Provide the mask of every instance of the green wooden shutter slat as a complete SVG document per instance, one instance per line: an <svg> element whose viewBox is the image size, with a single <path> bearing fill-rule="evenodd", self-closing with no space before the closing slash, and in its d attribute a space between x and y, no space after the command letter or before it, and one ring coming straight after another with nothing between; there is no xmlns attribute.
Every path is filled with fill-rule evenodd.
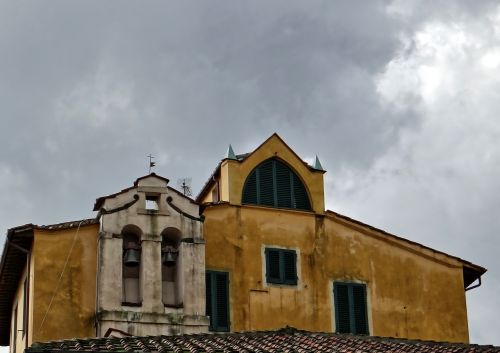
<svg viewBox="0 0 500 353"><path fill-rule="evenodd" d="M206 271L206 313L210 318L210 324L209 329L212 331L229 331L229 278L228 273L215 271Z"/></svg>
<svg viewBox="0 0 500 353"><path fill-rule="evenodd" d="M349 306L349 287L345 284L339 283L335 283L334 286L335 313L336 323L336 331L339 333L350 333L351 325L350 321Z"/></svg>
<svg viewBox="0 0 500 353"><path fill-rule="evenodd" d="M276 176L276 188L277 202L277 206L280 207L292 208L292 202L291 193L292 189L290 180L291 170L287 166L280 162L276 162L276 170L275 168Z"/></svg>
<svg viewBox="0 0 500 353"><path fill-rule="evenodd" d="M245 184L243 194L242 202L248 204L256 204L258 203L257 194L258 196L257 189L257 172L255 169L249 176L246 181Z"/></svg>
<svg viewBox="0 0 500 353"><path fill-rule="evenodd" d="M267 282L272 283L281 283L280 258L280 253L278 249L266 249L266 267L267 271L266 272Z"/></svg>
<svg viewBox="0 0 500 353"><path fill-rule="evenodd" d="M283 255L284 279L284 283L293 285L297 284L297 280L296 253L295 251L282 251Z"/></svg>
<svg viewBox="0 0 500 353"><path fill-rule="evenodd" d="M217 311L216 316L217 320L215 329L218 331L229 331L229 312L228 303L229 299L228 286L228 277L227 273L216 272L215 275L216 301L216 309Z"/></svg>
<svg viewBox="0 0 500 353"><path fill-rule="evenodd" d="M293 179L292 177L293 185L293 195L294 193L293 207L299 209L310 210L310 205L308 196L305 187L302 182L296 174L293 174Z"/></svg>
<svg viewBox="0 0 500 353"><path fill-rule="evenodd" d="M260 190L259 194L260 198L259 204L264 205L271 206L275 206L274 197L274 188L273 163L272 159L260 165L259 170L259 186Z"/></svg>
<svg viewBox="0 0 500 353"><path fill-rule="evenodd" d="M214 325L212 311L213 304L212 302L213 298L212 293L213 290L212 285L212 273L208 271L206 273L206 315L210 317L210 322L209 329L212 330Z"/></svg>
<svg viewBox="0 0 500 353"><path fill-rule="evenodd" d="M354 311L355 331L352 333L359 334L368 334L368 327L366 307L367 307L366 302L366 287L363 285L353 285L352 288L353 303Z"/></svg>

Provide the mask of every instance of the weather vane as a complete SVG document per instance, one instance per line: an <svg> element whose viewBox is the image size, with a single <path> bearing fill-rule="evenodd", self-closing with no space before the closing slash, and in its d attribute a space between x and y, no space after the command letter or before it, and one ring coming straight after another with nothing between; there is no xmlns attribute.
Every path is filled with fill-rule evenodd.
<svg viewBox="0 0 500 353"><path fill-rule="evenodd" d="M155 158L150 154L146 157L149 157L149 173L151 173L151 170L154 166L155 168L156 163L152 161Z"/></svg>

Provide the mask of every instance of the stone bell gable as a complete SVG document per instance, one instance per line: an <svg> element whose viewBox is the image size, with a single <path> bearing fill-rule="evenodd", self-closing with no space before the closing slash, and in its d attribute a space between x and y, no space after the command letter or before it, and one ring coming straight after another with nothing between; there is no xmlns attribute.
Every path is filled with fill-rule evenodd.
<svg viewBox="0 0 500 353"><path fill-rule="evenodd" d="M136 335L175 334L207 331L209 321L205 315L205 273L203 223L199 215L199 206L191 199L168 186L168 180L153 173L136 180L133 186L114 194L97 199L94 210L99 212L98 216L101 225L98 250L99 254L97 297L97 312L98 336L102 336L109 329L116 329Z"/></svg>

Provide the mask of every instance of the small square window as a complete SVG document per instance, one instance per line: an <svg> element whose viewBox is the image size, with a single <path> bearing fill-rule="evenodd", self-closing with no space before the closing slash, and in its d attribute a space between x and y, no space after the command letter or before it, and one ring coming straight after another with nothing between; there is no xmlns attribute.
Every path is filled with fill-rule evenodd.
<svg viewBox="0 0 500 353"><path fill-rule="evenodd" d="M266 268L266 279L267 283L291 285L297 285L297 268L296 264L297 260L296 250L270 248L265 248Z"/></svg>
<svg viewBox="0 0 500 353"><path fill-rule="evenodd" d="M159 196L155 195L147 195L146 198L146 210L150 210L157 211L159 210Z"/></svg>

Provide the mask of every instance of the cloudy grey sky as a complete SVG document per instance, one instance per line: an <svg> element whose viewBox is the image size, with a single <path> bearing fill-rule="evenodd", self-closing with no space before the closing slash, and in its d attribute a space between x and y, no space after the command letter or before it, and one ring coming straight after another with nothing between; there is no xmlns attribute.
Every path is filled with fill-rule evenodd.
<svg viewBox="0 0 500 353"><path fill-rule="evenodd" d="M318 155L325 169L327 206L333 210L489 268L481 287L467 293L471 342L500 345L498 318L500 314L500 240L496 232L500 227L500 121L500 6L493 1L398 0L392 1L196 1L50 1L0 1L0 214L1 244L7 228L26 223L46 224L91 217L94 199L129 186L138 177L147 173L147 154L156 155L156 172L169 178L173 187L181 177L192 177L193 190L197 193L231 142L237 154L251 150L276 131L307 161Z"/></svg>

